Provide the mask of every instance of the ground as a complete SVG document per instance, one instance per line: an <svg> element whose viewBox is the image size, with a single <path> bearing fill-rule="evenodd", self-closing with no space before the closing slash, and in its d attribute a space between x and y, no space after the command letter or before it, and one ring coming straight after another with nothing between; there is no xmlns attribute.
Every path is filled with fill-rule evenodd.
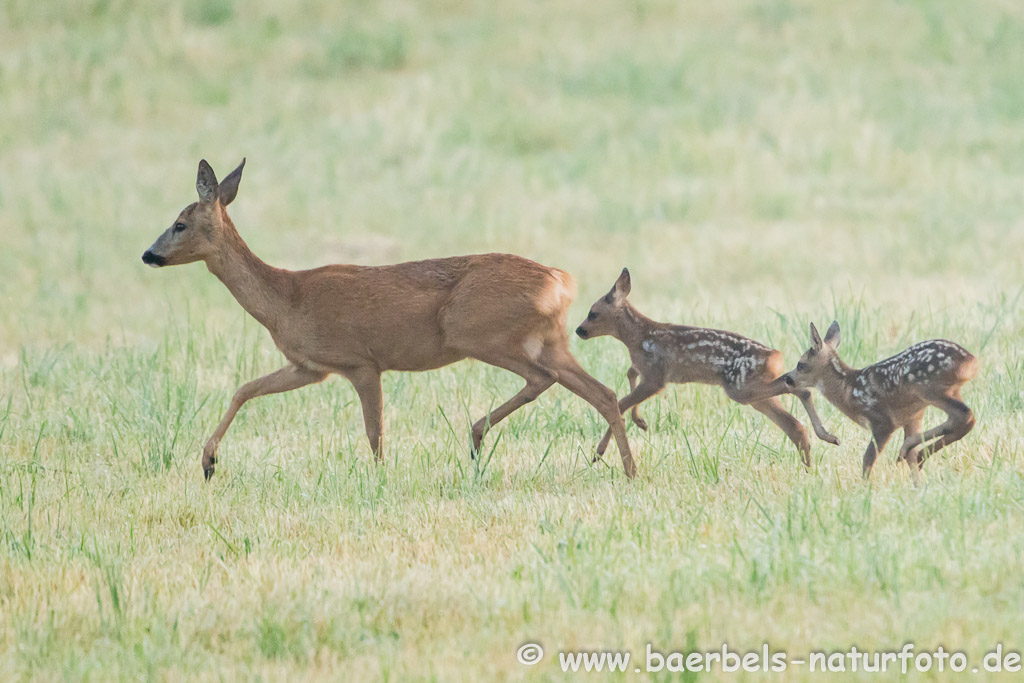
<svg viewBox="0 0 1024 683"><path fill-rule="evenodd" d="M0 17L0 679L562 679L558 650L730 649L788 651L871 649L962 650L975 667L993 647L1023 648L1024 448L1021 274L1024 236L1024 10L1010 0L829 3L776 0L712 2L345 2L190 1L165 5L111 0L52 3L6 0ZM760 415L705 387L674 387L642 407L651 431L628 428L641 474L627 482L615 453L590 464L604 425L593 409L557 387L489 434L481 461L468 460L469 425L521 387L509 373L468 361L436 372L385 376L386 464L372 462L354 392L342 379L248 404L222 444L216 478L203 483L200 451L238 384L283 364L268 336L200 264L150 271L139 256L194 196L195 165L204 156L222 174L249 160L232 216L253 250L274 265L298 268L338 261L371 264L484 251L511 251L572 272L579 286L571 327L629 266L635 306L654 319L731 329L778 348L793 365L809 343L808 322L843 324L843 358L860 367L929 337L956 340L980 358L982 371L963 393L979 422L969 437L930 460L918 488L888 448L868 484L858 474L869 435L817 397L819 412L842 446L813 442L814 471L803 471L793 445ZM576 339L572 348L587 369L622 395L629 359L617 341ZM522 666L515 651L530 641L547 651L538 665ZM786 671L786 679L815 678L805 668Z"/></svg>

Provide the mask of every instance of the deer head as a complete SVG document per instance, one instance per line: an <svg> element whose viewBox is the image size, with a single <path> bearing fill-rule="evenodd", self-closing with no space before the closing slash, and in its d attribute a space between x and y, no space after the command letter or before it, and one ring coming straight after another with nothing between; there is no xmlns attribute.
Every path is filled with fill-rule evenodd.
<svg viewBox="0 0 1024 683"><path fill-rule="evenodd" d="M626 303L627 297L631 290L631 281L628 269L623 268L622 272L609 292L593 304L585 321L582 322L576 330L576 334L583 339L592 338L612 334L616 331L617 322Z"/></svg>
<svg viewBox="0 0 1024 683"><path fill-rule="evenodd" d="M206 259L215 254L222 243L226 225L229 221L225 209L235 199L245 162L244 158L240 165L219 183L212 168L204 159L199 162L196 186L200 201L191 204L181 211L174 223L162 233L142 257L143 262L153 267L184 264Z"/></svg>
<svg viewBox="0 0 1024 683"><path fill-rule="evenodd" d="M822 339L813 323L810 324L811 346L800 359L795 369L785 375L785 381L788 386L803 389L817 386L822 378L824 371L838 359L837 350L841 341L839 324L834 320L827 331L824 339Z"/></svg>

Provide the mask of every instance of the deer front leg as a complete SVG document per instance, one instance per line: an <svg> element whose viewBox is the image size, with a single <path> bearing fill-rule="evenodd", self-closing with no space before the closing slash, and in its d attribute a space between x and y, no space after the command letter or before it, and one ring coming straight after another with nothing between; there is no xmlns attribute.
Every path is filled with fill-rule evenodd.
<svg viewBox="0 0 1024 683"><path fill-rule="evenodd" d="M646 431L649 428L646 422L640 415L637 406L634 406L630 412L631 418L635 425L642 430ZM639 371L632 365L627 372L627 378L631 392L635 390L637 383L637 379L640 375Z"/></svg>
<svg viewBox="0 0 1024 683"><path fill-rule="evenodd" d="M361 368L357 370L345 372L344 376L351 382L361 402L365 429L370 448L379 464L383 462L382 436L382 392L380 372L373 368Z"/></svg>
<svg viewBox="0 0 1024 683"><path fill-rule="evenodd" d="M883 451L890 438L895 430L891 425L876 425L871 426L872 438L864 454L862 466L862 477L867 480L870 476L873 465L879 452Z"/></svg>
<svg viewBox="0 0 1024 683"><path fill-rule="evenodd" d="M660 392L665 386L663 381L651 379L646 376L641 379L639 384L627 395L620 399L618 406L619 412L623 413L627 410L639 404ZM608 429L604 435L597 448L597 457L601 457L607 448L610 439L612 435L611 429Z"/></svg>
<svg viewBox="0 0 1024 683"><path fill-rule="evenodd" d="M834 445L839 445L839 439L825 430L811 399L811 392L807 389L795 389L787 381L786 376L782 376L770 381L761 384L751 383L741 387L725 385L724 389L730 398L740 403L747 404L763 401L784 394L795 394L803 405L810 419L816 436L820 439Z"/></svg>
<svg viewBox="0 0 1024 683"><path fill-rule="evenodd" d="M289 365L279 370L247 383L238 389L232 399L228 409L204 447L202 462L205 479L208 480L214 475L217 447L242 405L251 399L265 395L284 392L322 381L327 375L321 372L313 371L293 365Z"/></svg>
<svg viewBox="0 0 1024 683"><path fill-rule="evenodd" d="M819 439L834 445L840 445L840 440L825 429L813 403L810 390L805 389L797 391L797 395L809 417L815 434Z"/></svg>

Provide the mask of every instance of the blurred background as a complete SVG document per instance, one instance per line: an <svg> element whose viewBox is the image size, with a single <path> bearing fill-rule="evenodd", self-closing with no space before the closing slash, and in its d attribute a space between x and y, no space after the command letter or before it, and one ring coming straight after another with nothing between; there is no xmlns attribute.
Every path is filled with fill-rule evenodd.
<svg viewBox="0 0 1024 683"><path fill-rule="evenodd" d="M238 328L245 316L218 282L196 265L156 272L142 266L139 255L194 197L195 164L206 157L221 175L249 158L233 219L256 253L274 265L299 268L331 262L379 263L484 251L512 251L573 272L581 287L574 317L609 287L622 266L632 268L635 304L656 318L723 326L762 338L782 315L794 336L787 357L799 351L808 319L824 323L843 306L885 322L862 332L896 344L906 335L942 336L950 316L992 326L1002 297L1018 297L1024 244L1024 9L1017 2L895 1L846 4L761 0L701 4L636 0L632 2L295 2L214 0L167 3L85 0L68 3L7 0L0 9L0 360L10 369L22 346L145 344L162 335L162 322L188 307L192 324Z"/></svg>
<svg viewBox="0 0 1024 683"><path fill-rule="evenodd" d="M917 645L963 648L975 658L1022 633L1024 328L1024 4L1016 0L784 0L246 1L1 0L0 16L0 679L330 679L500 679L526 676L514 648L537 637L549 649L656 645L761 650ZM822 419L843 446L813 445L814 472L804 472L784 435L760 415L705 387L673 387L642 408L651 430L628 429L642 476L625 483L616 455L590 463L604 424L590 407L558 387L490 432L481 460L468 460L468 425L521 388L519 377L478 363L384 377L386 464L372 462L354 392L340 379L247 404L219 449L218 475L206 486L198 467L202 446L238 385L284 364L268 336L201 264L152 271L139 257L195 196L196 163L205 157L222 177L246 157L248 164L230 215L254 251L272 265L299 269L334 262L373 264L487 251L511 251L572 272L580 288L570 325L630 267L633 304L654 319L726 328L771 344L793 364L808 345L807 323L842 323L844 360L868 364L925 338L950 337L980 357L983 371L963 392L979 427L929 463L918 489L889 448L868 485L859 480L866 433L819 398ZM608 338L571 344L585 368L623 395L628 356ZM555 672L550 653L539 675Z"/></svg>

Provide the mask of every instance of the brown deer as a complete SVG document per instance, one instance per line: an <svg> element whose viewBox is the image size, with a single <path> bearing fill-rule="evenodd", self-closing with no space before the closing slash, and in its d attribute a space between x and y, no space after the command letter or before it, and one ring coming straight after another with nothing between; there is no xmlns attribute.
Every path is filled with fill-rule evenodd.
<svg viewBox="0 0 1024 683"><path fill-rule="evenodd" d="M975 357L958 344L944 340L931 340L918 343L896 355L861 369L851 368L840 359L837 352L841 337L838 323L833 321L823 341L813 323L809 326L812 346L801 358L795 369L783 377L793 389L816 387L826 399L856 423L870 430L872 437L863 457L863 477L868 479L878 453L884 450L893 433L901 427L905 432L898 459L907 461L915 480L927 456L964 437L974 427L975 419L971 410L960 398L961 387L977 375L979 364ZM922 433L922 417L928 405L938 407L948 415L946 423Z"/></svg>
<svg viewBox="0 0 1024 683"><path fill-rule="evenodd" d="M245 161L219 183L208 162L200 161L196 186L200 201L189 205L143 255L142 262L157 267L201 261L224 283L242 307L270 332L271 338L289 362L284 368L243 385L235 394L227 411L204 447L202 463L207 480L214 472L218 445L242 404L255 397L292 390L321 381L334 372L350 380L360 398L369 445L379 462L383 458L381 373L385 371L426 371L470 357L516 373L526 381L525 388L472 425L472 454L478 452L485 432L557 382L594 406L611 426L627 477L635 476L635 467L614 393L584 371L570 352L566 327L567 310L576 291L569 274L511 254L485 254L426 260L385 266L331 265L309 270L291 271L272 267L256 257L241 238L225 209L236 196Z"/></svg>
<svg viewBox="0 0 1024 683"><path fill-rule="evenodd" d="M619 401L619 411L631 410L632 421L646 431L647 426L638 413L638 404L662 391L667 383L701 383L721 386L729 398L743 404L749 404L781 428L798 449L806 466L810 467L810 442L801 423L782 406L777 396L795 393L804 405L818 438L833 444L840 442L824 429L811 400L810 390L793 390L780 376L784 371L783 358L780 352L732 332L657 322L646 317L630 304L627 298L632 288L629 270L624 268L611 290L593 304L586 319L575 331L583 340L611 334L628 348L632 364L627 373L631 392ZM611 435L607 432L597 448L598 455L603 455Z"/></svg>

